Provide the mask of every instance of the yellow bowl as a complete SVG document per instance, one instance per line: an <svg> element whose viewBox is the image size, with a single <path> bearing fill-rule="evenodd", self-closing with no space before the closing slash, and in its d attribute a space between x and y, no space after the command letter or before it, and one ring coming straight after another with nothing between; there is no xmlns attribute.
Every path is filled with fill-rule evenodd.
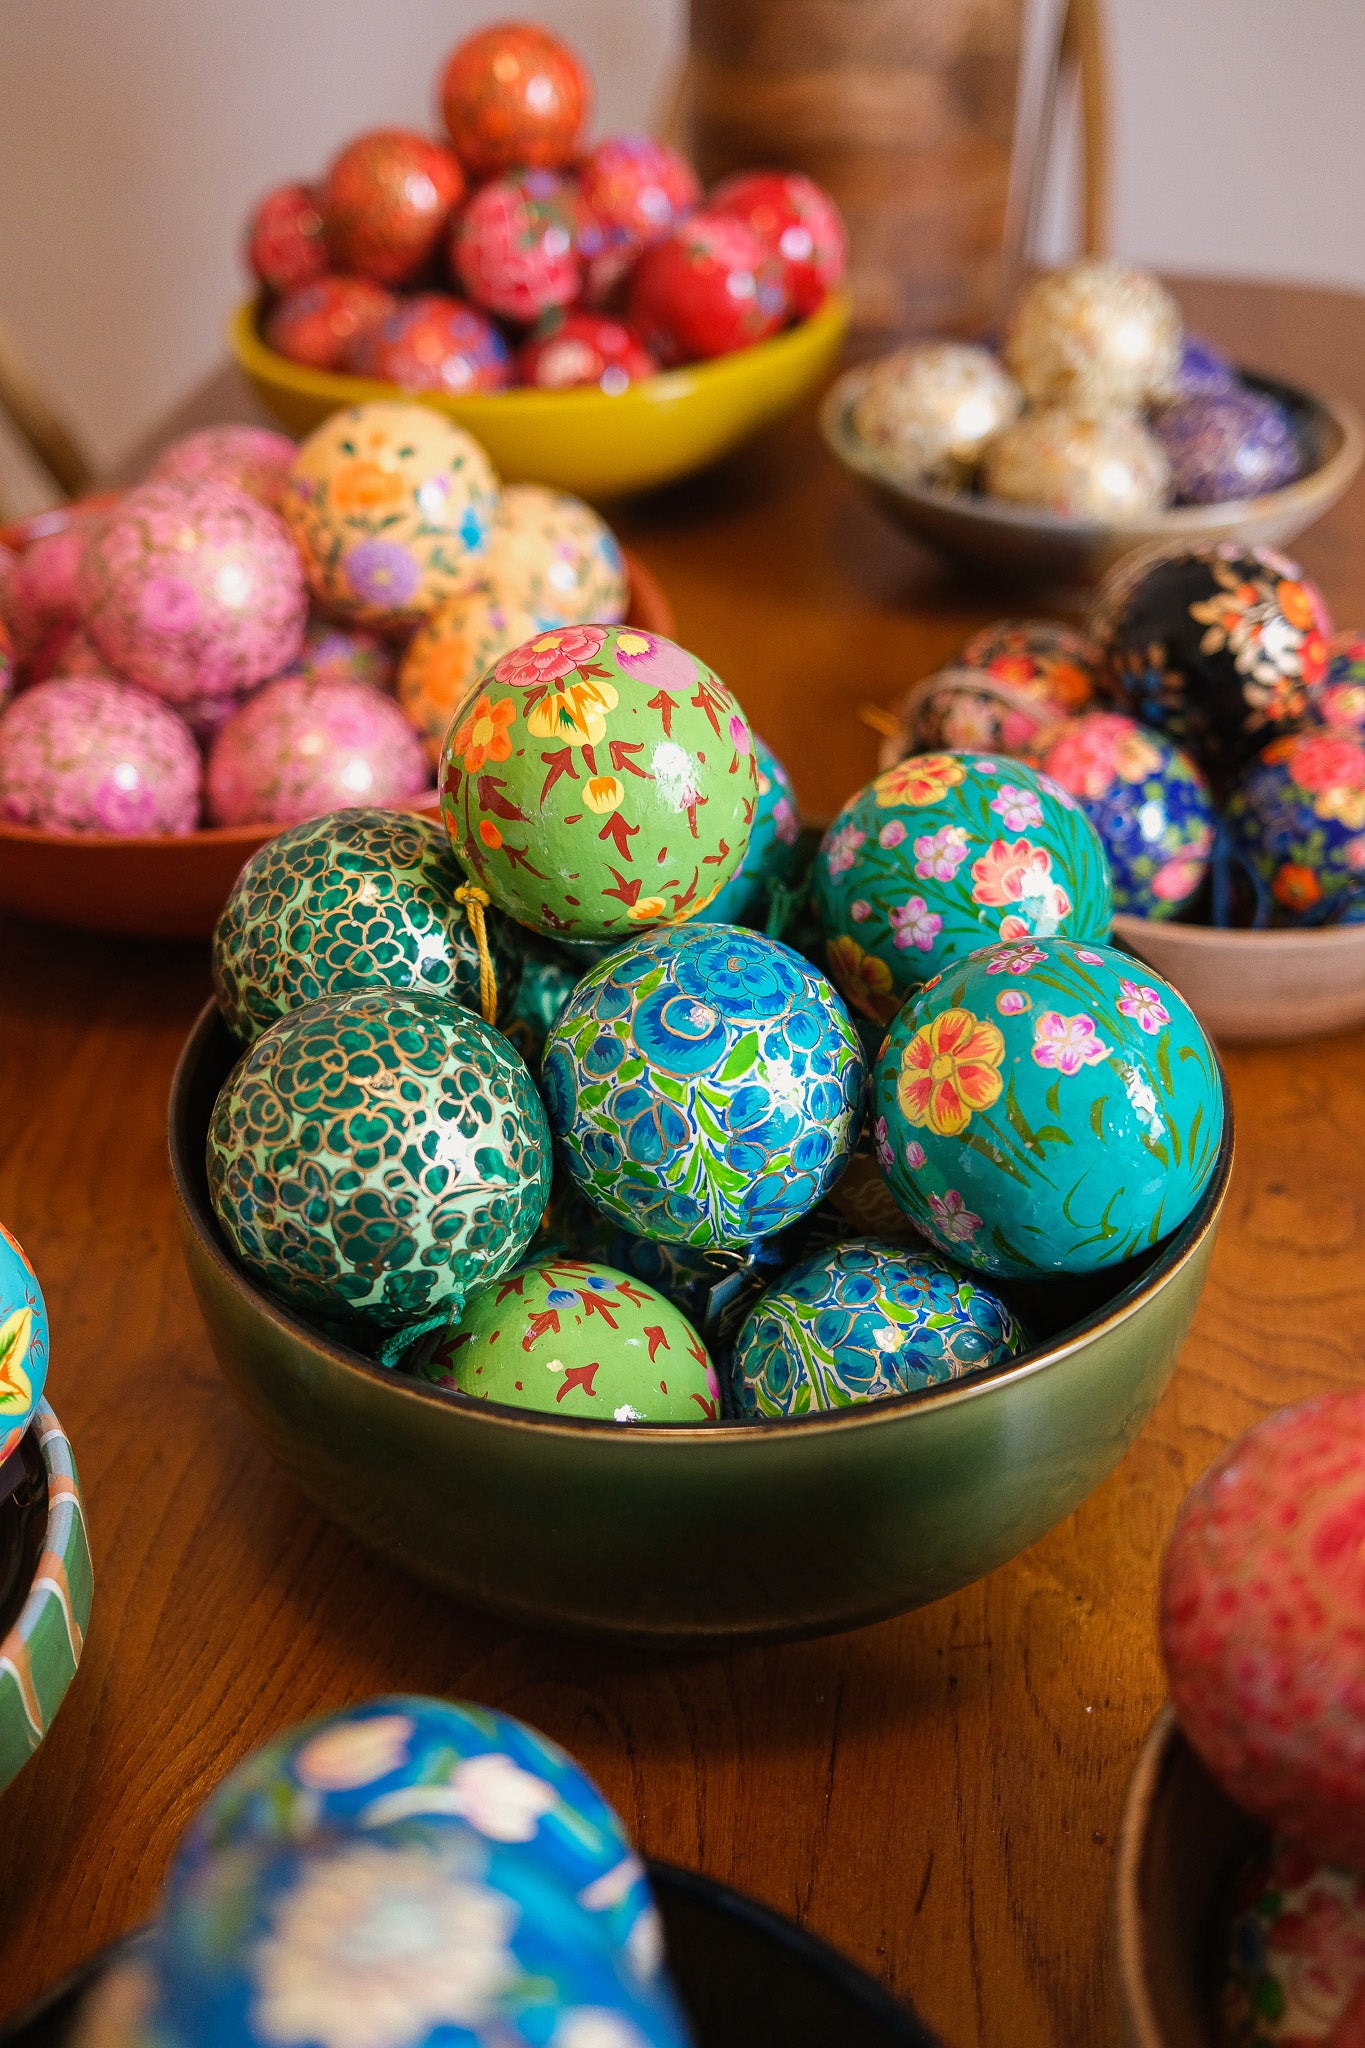
<svg viewBox="0 0 1365 2048"><path fill-rule="evenodd" d="M837 359L849 318L848 300L836 293L812 317L772 339L704 363L659 374L612 396L592 387L559 392L530 389L463 395L434 392L405 393L391 383L297 365L266 346L258 333L258 301L243 304L231 322L230 338L235 360L267 406L294 435L305 434L340 407L379 399L416 398L455 419L482 443L505 482L535 481L596 499L652 488L707 466L787 411L828 376Z"/></svg>

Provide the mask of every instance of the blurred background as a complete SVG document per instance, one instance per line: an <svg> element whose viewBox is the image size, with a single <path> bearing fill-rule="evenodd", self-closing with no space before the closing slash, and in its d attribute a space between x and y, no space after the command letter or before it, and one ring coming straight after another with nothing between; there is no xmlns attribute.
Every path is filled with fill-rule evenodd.
<svg viewBox="0 0 1365 2048"><path fill-rule="evenodd" d="M238 254L240 225L251 199L279 181L318 170L347 136L386 123L432 125L431 78L441 55L474 27L510 11L468 0L240 0L226 10L196 0L0 0L0 322L7 326L101 468L114 462L224 356L223 323L245 287ZM1163 271L1281 278L1365 288L1365 124L1358 113L1365 79L1365 6L1348 0L1103 0L1111 158L1108 248ZM597 131L650 126L668 101L687 42L686 0L540 0L527 11L578 45L597 77ZM1077 245L1077 121L1073 101L1062 97L1036 253L1053 262ZM883 0L886 12L915 18L931 38L936 20L999 19L1001 0ZM0 436L0 493L14 511L46 502L52 491Z"/></svg>

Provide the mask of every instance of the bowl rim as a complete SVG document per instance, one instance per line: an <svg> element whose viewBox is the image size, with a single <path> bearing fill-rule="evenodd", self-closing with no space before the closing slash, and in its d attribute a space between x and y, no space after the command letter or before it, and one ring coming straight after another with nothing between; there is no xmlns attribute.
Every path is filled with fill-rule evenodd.
<svg viewBox="0 0 1365 2048"><path fill-rule="evenodd" d="M819 407L819 428L828 451L849 471L892 494L904 504L956 515L962 522L980 527L1012 528L1024 535L1049 537L1079 545L1132 534L1135 547L1150 540L1202 539L1209 530L1295 511L1330 491L1343 492L1365 458L1365 423L1348 400L1324 397L1288 381L1235 364L1236 375L1253 388L1290 399L1310 418L1337 431L1338 446L1317 467L1280 488L1249 499L1230 499L1209 505L1164 507L1136 520L1101 521L1076 518L980 493L909 482L893 473L852 430L849 414L876 364L868 361L845 370L826 391Z"/></svg>
<svg viewBox="0 0 1365 2048"><path fill-rule="evenodd" d="M797 1417L622 1425L580 1417L558 1416L484 1399L460 1396L378 1364L323 1332L266 1294L228 1255L209 1207L200 1198L188 1152L193 1144L188 1115L192 1089L207 1043L217 1029L227 1030L211 998L199 1012L177 1060L168 1101L168 1152L172 1179L182 1211L199 1247L229 1285L292 1342L302 1338L335 1365L386 1386L401 1398L456 1411L473 1424L557 1433L567 1439L657 1446L660 1442L743 1445L759 1439L793 1441L834 1433L886 1427L908 1412L944 1411L1022 1382L1080 1352L1102 1332L1129 1321L1192 1260L1215 1232L1227 1194L1235 1150L1232 1098L1222 1063L1211 1045L1224 1111L1222 1135L1210 1178L1191 1214L1172 1232L1149 1268L1089 1317L1033 1351L965 1377L838 1410Z"/></svg>
<svg viewBox="0 0 1365 2048"><path fill-rule="evenodd" d="M1149 933L1170 936L1176 946L1190 952L1206 948L1232 953L1246 949L1265 950L1278 945L1312 943L1316 949L1325 942L1349 953L1353 948L1365 952L1365 925L1325 925L1255 929L1248 928L1207 926L1176 919L1145 919L1126 912L1114 912L1113 928L1136 947L1139 939Z"/></svg>
<svg viewBox="0 0 1365 2048"><path fill-rule="evenodd" d="M29 1426L37 1439L47 1484L47 1498L41 1546L32 1582L11 1628L0 1640L0 1669L8 1668L15 1674L22 1704L25 1690L19 1676L28 1644L48 1597L56 1597L62 1607L74 1668L79 1666L86 1634L74 1611L64 1566L78 1531L88 1547L88 1535L83 1500L69 1440L51 1405L44 1399L37 1405ZM47 1728L37 1733L40 1744Z"/></svg>

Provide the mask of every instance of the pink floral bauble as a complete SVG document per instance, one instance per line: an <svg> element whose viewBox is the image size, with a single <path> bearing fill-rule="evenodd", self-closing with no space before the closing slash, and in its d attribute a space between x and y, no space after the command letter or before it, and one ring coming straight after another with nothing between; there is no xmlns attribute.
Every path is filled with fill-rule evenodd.
<svg viewBox="0 0 1365 2048"><path fill-rule="evenodd" d="M11 637L3 615L0 612L0 703L3 703L12 691L14 680L14 663Z"/></svg>
<svg viewBox="0 0 1365 2048"><path fill-rule="evenodd" d="M283 674L318 681L355 681L389 694L394 694L400 649L378 632L361 626L344 627L324 617L314 617L308 625L302 649Z"/></svg>
<svg viewBox="0 0 1365 2048"><path fill-rule="evenodd" d="M78 596L85 625L104 658L116 671L174 704L237 693L282 670L299 653L308 612L303 573L297 550L281 520L243 492L207 479L195 483L155 480L128 494L92 535L83 553L78 576Z"/></svg>
<svg viewBox="0 0 1365 2048"><path fill-rule="evenodd" d="M31 684L52 679L76 677L97 677L106 674L108 666L81 625L73 625L62 632L49 637L38 655L27 665L26 680Z"/></svg>
<svg viewBox="0 0 1365 2048"><path fill-rule="evenodd" d="M288 436L270 429L236 423L207 428L182 438L165 450L152 471L152 479L196 482L205 479L235 488L274 511L278 510L286 478L298 448Z"/></svg>
<svg viewBox="0 0 1365 2048"><path fill-rule="evenodd" d="M507 318L529 322L547 309L568 304L578 295L583 275L576 245L579 222L576 195L569 185L549 171L528 171L519 177L492 180L471 199L451 236L451 264L470 299L478 305Z"/></svg>
<svg viewBox="0 0 1365 2048"><path fill-rule="evenodd" d="M207 812L212 825L269 823L285 826L347 805L400 803L421 794L431 783L424 746L395 702L362 683L281 677L256 692L224 726L210 749L207 774Z"/></svg>
<svg viewBox="0 0 1365 2048"><path fill-rule="evenodd" d="M129 835L190 833L198 823L202 772L199 752L182 718L149 693L109 678L88 676L43 682L25 692L0 716L0 817L11 823L64 833Z"/></svg>

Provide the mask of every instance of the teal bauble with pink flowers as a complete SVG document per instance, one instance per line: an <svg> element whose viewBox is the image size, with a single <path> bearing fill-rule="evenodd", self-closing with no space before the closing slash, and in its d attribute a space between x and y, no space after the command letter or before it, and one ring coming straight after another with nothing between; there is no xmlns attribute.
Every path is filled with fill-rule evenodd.
<svg viewBox="0 0 1365 2048"><path fill-rule="evenodd" d="M1053 937L997 944L955 964L909 1000L893 1025L875 1070L872 1117L879 1164L897 1201L916 1226L955 1261L998 1278L1088 1272L1113 1266L1157 1245L1188 1218L1213 1176L1223 1132L1225 1100L1217 1060L1201 1027L1181 995L1143 964L1113 948Z"/></svg>
<svg viewBox="0 0 1365 2048"><path fill-rule="evenodd" d="M1076 799L1046 776L1016 761L983 754L944 752L911 756L877 777L850 800L828 829L813 866L812 887L831 976L854 1009L882 1023L891 1022L910 993L959 959L996 941L1025 941L1063 936L1086 942L1107 939L1114 909L1109 863L1101 840Z"/></svg>

